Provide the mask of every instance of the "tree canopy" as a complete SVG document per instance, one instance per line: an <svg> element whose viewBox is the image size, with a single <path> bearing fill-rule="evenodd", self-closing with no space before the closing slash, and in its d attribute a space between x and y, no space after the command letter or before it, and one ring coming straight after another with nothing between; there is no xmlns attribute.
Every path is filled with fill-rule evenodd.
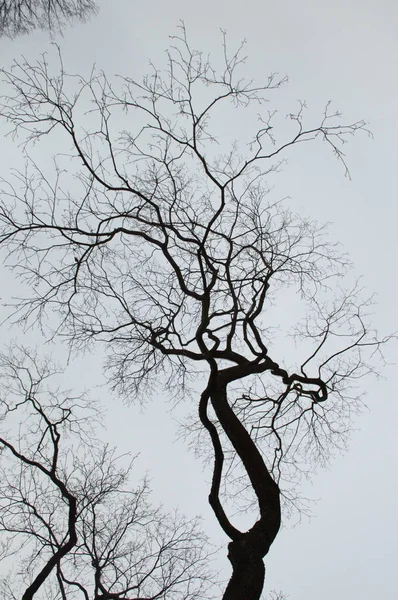
<svg viewBox="0 0 398 600"><path fill-rule="evenodd" d="M10 261L32 288L32 296L18 303L14 317L26 324L36 320L66 338L74 351L91 346L98 341L108 348L107 372L114 389L132 402L160 384L171 395L196 397L195 410L188 427L204 453L213 457L213 476L208 499L220 526L229 539L228 554L233 573L222 598L259 600L264 582L264 559L280 528L282 504L297 504L297 486L303 473L327 461L333 448L344 446L353 414L360 407L359 379L374 372L388 337L379 338L368 322L370 300L350 276L350 263L321 225L293 212L271 193L268 182L286 153L302 147L301 142L325 143L348 173L342 146L354 133L367 131L363 120L345 124L340 114L327 105L315 122L302 102L289 116L289 128L277 133L277 113L264 109L268 99L286 80L272 73L263 84L246 81L239 75L244 62L242 47L231 53L223 36L222 68L215 69L209 59L191 47L183 26L170 47L166 69L154 68L141 82L126 76L110 82L102 72L93 71L88 78L67 74L63 65L54 76L46 57L35 63L16 61L11 71L2 70L11 92L0 108L0 114L10 122L12 134L24 142L25 150L45 137L56 135L60 148L52 167L28 157L26 170L3 184L0 209L0 243L8 248ZM285 290L292 290L302 318L290 310L279 316L293 321L285 339L290 347L294 336L298 346L288 364L275 345L275 308ZM224 114L229 115L229 126L253 105L260 111L253 131L219 151L222 134L216 134ZM248 494L253 521L248 531L240 530L229 513L228 502L237 483L240 494L233 493L238 504Z"/></svg>
<svg viewBox="0 0 398 600"><path fill-rule="evenodd" d="M16 346L0 355L0 419L1 423L0 450L0 537L2 556L17 558L3 567L0 588L3 598L28 600L39 597L56 599L75 598L99 600L147 598L168 598L170 593L177 599L210 598L215 577L209 568L210 548L197 519L189 520L178 514L168 515L150 503L148 482L144 479L131 488L134 459L117 455L116 450L97 437L102 412L97 402L85 394L75 395L57 386L56 381L60 374L50 360L36 355L34 351Z"/></svg>
<svg viewBox="0 0 398 600"><path fill-rule="evenodd" d="M84 21L93 16L97 11L97 4L92 0L0 0L0 36L5 35L12 38L18 35L29 33L36 29L46 29L52 32L58 32L62 30L66 24L77 20Z"/></svg>

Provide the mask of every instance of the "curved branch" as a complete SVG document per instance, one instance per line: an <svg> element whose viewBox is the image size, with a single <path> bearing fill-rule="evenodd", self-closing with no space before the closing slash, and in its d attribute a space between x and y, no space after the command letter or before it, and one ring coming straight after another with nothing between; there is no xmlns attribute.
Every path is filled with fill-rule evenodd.
<svg viewBox="0 0 398 600"><path fill-rule="evenodd" d="M232 540L236 540L241 536L241 532L233 526L226 515L219 498L220 489L224 457L222 447L216 426L210 420L207 413L208 404L210 397L210 392L212 385L212 376L211 376L207 387L201 395L199 406L199 415L202 423L209 433L213 445L214 453L214 464L212 482L209 497L209 503L212 508L219 523L223 530Z"/></svg>

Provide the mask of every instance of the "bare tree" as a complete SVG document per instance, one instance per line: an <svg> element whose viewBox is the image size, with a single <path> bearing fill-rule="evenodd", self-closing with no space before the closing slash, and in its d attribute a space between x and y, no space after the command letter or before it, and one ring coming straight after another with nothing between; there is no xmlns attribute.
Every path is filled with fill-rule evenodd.
<svg viewBox="0 0 398 600"><path fill-rule="evenodd" d="M0 528L1 558L5 565L12 556L13 566L9 575L0 582L3 597L24 600L35 598L98 600L122 600L174 598L178 600L209 598L214 579L208 567L207 541L196 519L189 521L177 514L169 516L150 505L148 484L144 480L132 491L128 486L132 465L130 460L124 466L113 450L94 437L94 425L98 415L93 400L84 396L74 397L50 385L49 379L56 374L48 361L40 361L33 352L20 349L0 356L1 384L0 491Z"/></svg>
<svg viewBox="0 0 398 600"><path fill-rule="evenodd" d="M46 29L52 32L58 32L62 30L66 24L77 20L84 21L88 19L97 12L97 8L96 3L92 0L0 0L0 36L5 35L12 38L18 35L29 33L36 29Z"/></svg>
<svg viewBox="0 0 398 600"><path fill-rule="evenodd" d="M66 337L75 350L99 341L110 346L108 368L115 390L132 400L160 382L166 381L171 394L198 394L200 430L211 438L214 468L209 500L218 522L230 540L228 554L233 573L222 598L258 600L264 584L264 559L279 530L281 518L281 497L294 502L300 475L327 459L333 449L344 445L352 415L358 407L357 380L374 371L382 342L368 324L369 303L349 277L349 261L316 223L293 213L280 201L272 199L267 181L280 166L285 154L305 141L324 141L348 172L342 148L348 137L365 128L363 120L345 125L328 104L316 124L308 124L305 103L289 116L290 126L277 133L277 115L263 107L285 80L272 73L262 86L241 79L242 47L229 54L224 36L221 68L215 70L205 56L190 47L183 26L169 51L166 71L155 69L140 82L126 76L112 83L101 73L92 73L88 79L67 76L63 67L53 76L45 59L35 64L17 61L5 76L11 91L0 112L11 125L11 131L27 146L45 136L62 133L67 148L50 169L28 158L26 171L16 173L16 182L3 182L0 243L9 247L9 261L34 289L33 297L19 301L14 318L29 324L36 318L44 324L57 318L56 332ZM304 320L293 321L293 332L299 342L289 364L278 358L273 329L277 324L275 307L286 290L291 290ZM217 147L226 131L221 126L228 104L232 112L227 131L254 104L261 111L252 134L220 152ZM241 531L229 516L225 492L234 481L242 492L234 494L237 501L249 491L253 522L249 531ZM200 394L191 382L205 381ZM209 449L208 437L199 436L200 444ZM279 315L287 321L294 310ZM92 102L83 119L79 115ZM74 165L73 180L67 178Z"/></svg>

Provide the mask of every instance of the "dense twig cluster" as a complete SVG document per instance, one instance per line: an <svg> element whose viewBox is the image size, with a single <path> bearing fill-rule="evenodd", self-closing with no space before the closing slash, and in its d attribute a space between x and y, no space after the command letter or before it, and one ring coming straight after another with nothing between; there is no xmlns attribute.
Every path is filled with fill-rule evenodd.
<svg viewBox="0 0 398 600"><path fill-rule="evenodd" d="M77 20L85 21L98 11L96 4L93 0L0 0L0 36L5 35L9 37L14 37L21 34L29 33L36 29L46 29L52 32L58 32L62 30L66 23Z"/></svg>

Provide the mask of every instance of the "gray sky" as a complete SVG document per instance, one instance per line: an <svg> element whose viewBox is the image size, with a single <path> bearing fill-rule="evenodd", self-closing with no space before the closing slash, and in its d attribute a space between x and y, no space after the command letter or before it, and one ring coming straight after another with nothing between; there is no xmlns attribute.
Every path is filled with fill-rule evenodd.
<svg viewBox="0 0 398 600"><path fill-rule="evenodd" d="M394 1L343 1L247 0L243 3L202 0L200 4L179 0L140 2L133 0L102 0L99 16L88 23L74 26L60 40L66 70L88 74L93 61L108 74L138 75L147 72L149 58L159 63L180 18L184 20L193 46L214 53L220 47L220 28L226 29L232 47L246 37L247 77L264 78L273 71L289 75L289 85L275 96L275 106L286 112L294 109L297 99L305 100L315 120L330 98L348 122L364 118L374 134L374 141L360 134L347 145L347 159L353 179L349 182L338 162L317 143L292 149L287 167L273 182L280 196L289 195L291 207L310 217L331 222L331 234L344 245L369 291L377 291L379 304L375 309L374 321L383 334L397 328L397 253L398 125L397 112L398 100L398 8ZM398 560L396 536L398 530L396 474L398 470L396 434L398 412L394 382L395 365L385 370L386 380L371 381L366 392L369 409L357 420L359 430L352 435L350 453L333 461L329 471L320 472L304 493L321 501L313 508L314 518L293 528L288 521L274 544L266 561L267 572L266 589L281 589L293 600L373 600L377 597L389 600L397 597L395 568ZM122 450L142 451L138 469L150 469L155 497L171 508L177 504L187 514L203 514L216 543L223 540L206 502L208 490L202 479L210 476L181 442L174 442L174 429L165 409L152 402L145 414L138 414L134 407L128 409L115 403L110 420L110 438L120 442ZM22 53L31 59L50 47L47 33L40 33L14 40L0 39L0 54L3 67ZM99 367L98 357L87 357L84 374L76 369L80 384L91 386ZM176 464L174 471L165 471L165 448ZM10 158L10 143L0 141L7 154ZM7 163L4 159L0 171L5 177ZM392 360L397 346L390 348L389 356ZM245 123L236 125L237 136Z"/></svg>

